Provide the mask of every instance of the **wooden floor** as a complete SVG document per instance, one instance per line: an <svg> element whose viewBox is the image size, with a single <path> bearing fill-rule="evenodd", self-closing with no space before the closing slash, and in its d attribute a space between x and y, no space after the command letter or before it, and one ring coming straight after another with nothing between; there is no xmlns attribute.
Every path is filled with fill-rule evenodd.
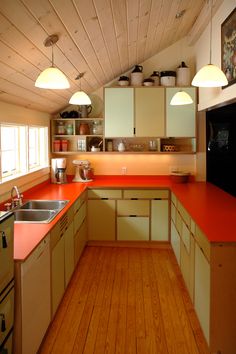
<svg viewBox="0 0 236 354"><path fill-rule="evenodd" d="M193 308L175 259L171 249L116 248L110 247L87 247L84 252L55 317L48 331L40 350L40 354L52 353L59 354L81 353L92 354L118 353L123 354L135 353L142 354L202 354L209 353Z"/></svg>

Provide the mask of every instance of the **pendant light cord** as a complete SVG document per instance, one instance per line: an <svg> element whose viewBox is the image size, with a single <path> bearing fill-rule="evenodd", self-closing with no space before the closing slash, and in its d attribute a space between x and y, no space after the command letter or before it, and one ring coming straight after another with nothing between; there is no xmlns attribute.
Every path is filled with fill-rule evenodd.
<svg viewBox="0 0 236 354"><path fill-rule="evenodd" d="M209 0L211 8L210 9L210 64L212 64L212 0Z"/></svg>
<svg viewBox="0 0 236 354"><path fill-rule="evenodd" d="M54 57L53 44L52 45L52 67L54 67Z"/></svg>

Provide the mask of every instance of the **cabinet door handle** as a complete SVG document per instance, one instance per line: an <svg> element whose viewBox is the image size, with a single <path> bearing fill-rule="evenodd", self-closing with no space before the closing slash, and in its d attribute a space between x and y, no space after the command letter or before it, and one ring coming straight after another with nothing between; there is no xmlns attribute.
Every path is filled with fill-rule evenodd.
<svg viewBox="0 0 236 354"><path fill-rule="evenodd" d="M138 198L131 198L131 200L138 200Z"/></svg>
<svg viewBox="0 0 236 354"><path fill-rule="evenodd" d="M129 217L137 217L137 215L131 215L133 214L129 215Z"/></svg>
<svg viewBox="0 0 236 354"><path fill-rule="evenodd" d="M110 198L101 198L101 200L108 200Z"/></svg>
<svg viewBox="0 0 236 354"><path fill-rule="evenodd" d="M2 318L1 325L1 332L5 332L6 331L6 327L5 316L4 314L0 314L1 320Z"/></svg>
<svg viewBox="0 0 236 354"><path fill-rule="evenodd" d="M7 240L6 235L4 231L1 231L2 235L2 248L7 248Z"/></svg>
<svg viewBox="0 0 236 354"><path fill-rule="evenodd" d="M162 198L154 198L154 200L162 200Z"/></svg>

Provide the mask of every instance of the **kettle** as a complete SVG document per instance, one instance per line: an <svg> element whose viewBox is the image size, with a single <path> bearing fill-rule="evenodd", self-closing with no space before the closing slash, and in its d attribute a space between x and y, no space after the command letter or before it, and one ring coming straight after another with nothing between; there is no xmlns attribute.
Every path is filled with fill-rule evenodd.
<svg viewBox="0 0 236 354"><path fill-rule="evenodd" d="M132 72L131 73L131 86L140 86L142 85L143 77L143 67L140 65L135 65L135 66Z"/></svg>
<svg viewBox="0 0 236 354"><path fill-rule="evenodd" d="M82 118L86 118L88 117L92 110L92 106L90 105L81 105L79 109L79 111L81 115Z"/></svg>

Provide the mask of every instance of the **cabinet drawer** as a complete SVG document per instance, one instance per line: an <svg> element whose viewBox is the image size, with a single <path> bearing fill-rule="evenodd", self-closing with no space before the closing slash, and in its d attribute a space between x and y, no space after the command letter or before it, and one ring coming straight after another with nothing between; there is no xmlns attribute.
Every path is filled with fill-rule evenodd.
<svg viewBox="0 0 236 354"><path fill-rule="evenodd" d="M118 200L117 203L117 215L122 216L122 215L126 216L135 215L148 216L149 214L149 201L147 200Z"/></svg>
<svg viewBox="0 0 236 354"><path fill-rule="evenodd" d="M127 199L135 198L146 199L155 199L153 198L167 199L169 196L169 191L167 190L160 190L156 189L152 190L150 189L142 190L136 189L138 190L133 189L131 190L124 190L124 198Z"/></svg>
<svg viewBox="0 0 236 354"><path fill-rule="evenodd" d="M74 214L77 212L81 205L86 199L86 193L84 193L78 198L77 199L74 203L73 206Z"/></svg>
<svg viewBox="0 0 236 354"><path fill-rule="evenodd" d="M70 224L73 220L74 213L73 211L73 207L71 207L60 219L51 231L50 233L51 235L51 246L52 250L53 248L59 240L66 230Z"/></svg>
<svg viewBox="0 0 236 354"><path fill-rule="evenodd" d="M171 206L171 218L173 221L175 225L176 222L176 213L177 213L175 205L174 205L172 201Z"/></svg>
<svg viewBox="0 0 236 354"><path fill-rule="evenodd" d="M114 199L121 199L122 197L122 191L118 189L90 189L92 190L88 190L88 198L91 199L99 199L103 198Z"/></svg>
<svg viewBox="0 0 236 354"><path fill-rule="evenodd" d="M207 238L197 225L196 226L195 238L200 248L204 254L206 258L210 261L210 244Z"/></svg>
<svg viewBox="0 0 236 354"><path fill-rule="evenodd" d="M181 215L181 216L189 228L190 228L190 216L186 210L180 202L178 200L178 210Z"/></svg>
<svg viewBox="0 0 236 354"><path fill-rule="evenodd" d="M117 240L130 241L148 241L149 239L149 218L147 217L118 217L117 220Z"/></svg>
<svg viewBox="0 0 236 354"><path fill-rule="evenodd" d="M75 234L80 227L82 223L86 216L86 203L84 202L81 206L79 210L77 212L74 217L74 232Z"/></svg>

